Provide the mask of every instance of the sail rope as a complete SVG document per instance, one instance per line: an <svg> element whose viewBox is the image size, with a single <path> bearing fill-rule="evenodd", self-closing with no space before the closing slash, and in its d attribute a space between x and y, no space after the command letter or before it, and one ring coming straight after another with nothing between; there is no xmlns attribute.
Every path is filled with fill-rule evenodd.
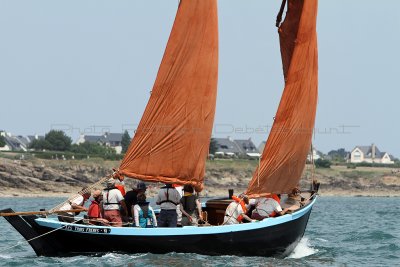
<svg viewBox="0 0 400 267"><path fill-rule="evenodd" d="M5 248L0 250L0 252L3 252L18 246L22 244L26 241L26 242L30 242L37 239L47 235L63 228L65 228L65 225L64 225L60 227L52 230L50 231L35 237L28 240L25 240L17 242L15 245ZM74 223L78 222L79 221L83 219L81 218L79 218L79 219L73 222Z"/></svg>
<svg viewBox="0 0 400 267"><path fill-rule="evenodd" d="M109 175L104 177L103 178L89 186L80 191L76 194L71 197L68 198L68 199L49 210L50 213L52 213L59 210L61 207L67 203L72 202L78 198L86 193L91 193L92 190L98 187L103 183L107 181L113 175Z"/></svg>
<svg viewBox="0 0 400 267"><path fill-rule="evenodd" d="M28 243L32 241L45 236L54 232L62 229L65 228L66 224L62 226L54 229L50 231L35 237L28 240L25 240L17 242L16 244L5 248L0 250L0 253L8 250L18 246L24 243L24 242L28 242ZM74 224L85 219L81 217L79 217L74 221L70 224ZM129 226L130 223L124 223L121 225L125 226ZM119 222L108 222L108 224L116 224ZM66 217L70 218L71 217L59 215L59 217ZM18 215L21 216L25 216L23 215ZM109 226L113 227L112 225ZM84 223L83 225L85 225Z"/></svg>

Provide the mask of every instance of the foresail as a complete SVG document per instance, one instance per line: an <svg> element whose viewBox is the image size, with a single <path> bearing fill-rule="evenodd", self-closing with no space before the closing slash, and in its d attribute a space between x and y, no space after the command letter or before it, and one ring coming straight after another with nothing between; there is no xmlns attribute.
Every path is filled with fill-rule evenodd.
<svg viewBox="0 0 400 267"><path fill-rule="evenodd" d="M150 98L130 146L119 168L119 173L126 176L147 181L168 183L193 184L198 192L202 189L206 158L208 154L210 140L214 117L216 101L218 68L218 35L217 4L216 0L181 0L175 20Z"/></svg>
<svg viewBox="0 0 400 267"><path fill-rule="evenodd" d="M306 158L311 145L316 112L318 88L318 62L316 25L318 0L288 0L288 10L284 21L279 29L281 50L285 80L285 87L275 118L272 128L260 161L260 165L254 173L246 194L254 196L272 193L280 193L289 192L298 184L305 166Z"/></svg>

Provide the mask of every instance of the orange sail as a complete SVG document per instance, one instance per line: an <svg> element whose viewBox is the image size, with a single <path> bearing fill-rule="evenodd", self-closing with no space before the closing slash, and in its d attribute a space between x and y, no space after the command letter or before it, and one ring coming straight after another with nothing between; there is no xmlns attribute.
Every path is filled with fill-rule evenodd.
<svg viewBox="0 0 400 267"><path fill-rule="evenodd" d="M290 192L298 184L305 166L306 158L310 149L315 119L318 89L318 66L317 43L316 25L318 0L288 0L288 5L286 17L279 30L283 68L285 79L285 87L275 118L274 123L261 158L259 166L254 173L248 187L247 194L255 197L269 194Z"/></svg>
<svg viewBox="0 0 400 267"><path fill-rule="evenodd" d="M208 153L216 103L218 67L218 33L217 4L216 0L181 0L178 9L175 20L150 98L133 139L119 168L119 174L129 177L147 181L183 184L192 184L198 192L202 189L206 158Z"/></svg>

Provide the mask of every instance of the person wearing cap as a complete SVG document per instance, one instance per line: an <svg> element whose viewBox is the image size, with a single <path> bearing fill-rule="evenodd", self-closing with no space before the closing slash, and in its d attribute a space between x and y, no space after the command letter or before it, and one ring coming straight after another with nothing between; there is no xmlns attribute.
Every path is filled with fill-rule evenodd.
<svg viewBox="0 0 400 267"><path fill-rule="evenodd" d="M95 190L92 194L93 200L90 206L89 207L87 214L89 218L89 222L90 224L99 225L109 225L109 224L108 220L104 219L103 216L103 212L102 208L100 204L103 198L101 190Z"/></svg>
<svg viewBox="0 0 400 267"><path fill-rule="evenodd" d="M102 193L103 197L103 201L104 219L108 220L112 226L121 227L122 225L122 217L120 209L121 207L125 214L127 214L127 209L125 203L124 198L119 190L115 186L115 182L116 182L114 178L110 178L107 182L107 186Z"/></svg>
<svg viewBox="0 0 400 267"><path fill-rule="evenodd" d="M128 213L128 217L133 217L132 211L132 207L137 204L138 199L137 198L138 194L141 193L145 193L147 188L145 183L143 182L139 182L138 184L137 182L136 188L132 188L132 190L128 191L125 196L125 202L127 207Z"/></svg>
<svg viewBox="0 0 400 267"><path fill-rule="evenodd" d="M72 198L62 206L61 206L59 210L62 211L77 209L87 211L88 209L84 207L85 201L90 198L91 193L90 192L87 188L83 188L82 191L83 193ZM75 213L71 212L63 212L58 214L58 220L62 222L74 223L76 220L74 216L75 215L79 214L79 212Z"/></svg>
<svg viewBox="0 0 400 267"><path fill-rule="evenodd" d="M229 204L225 212L225 215L223 225L239 224L243 222L243 220L250 221L248 222L252 222L256 221L252 219L246 215L247 211L250 206L250 202L248 196L244 195L242 195L238 197L234 196L231 197L234 201Z"/></svg>
<svg viewBox="0 0 400 267"><path fill-rule="evenodd" d="M161 188L156 198L156 204L160 206L161 210L158 219L158 227L177 227L177 205L179 205L181 197L178 191L170 184L165 184L165 186Z"/></svg>

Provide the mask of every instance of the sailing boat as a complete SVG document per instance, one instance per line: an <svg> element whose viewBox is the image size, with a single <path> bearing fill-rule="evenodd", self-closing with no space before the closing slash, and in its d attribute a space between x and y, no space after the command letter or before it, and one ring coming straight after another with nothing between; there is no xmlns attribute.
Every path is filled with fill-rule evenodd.
<svg viewBox="0 0 400 267"><path fill-rule="evenodd" d="M202 189L204 172L215 108L218 57L217 10L216 0L181 0L174 24L151 95L136 133L116 174L146 181L185 184L192 184L198 192ZM221 225L226 207L232 201L226 199L208 200L203 208L207 212L211 226L204 227L160 228L141 228L98 226L60 222L52 218L39 218L35 216L15 216L5 217L29 243L38 255L48 256L117 251L132 253L153 253L182 252L216 255L257 255L261 256L286 255L291 252L303 236L316 197L312 194L307 204L290 214L275 218L268 218L256 223ZM311 138L315 115L317 92L317 61L316 28L317 0L288 0L287 16L279 28L285 81L285 88L272 131L258 168L255 172L247 190L247 195L256 196L287 192L297 185L302 173ZM0 212L14 212L9 208ZM285 4L284 0L281 9L282 14Z"/></svg>

